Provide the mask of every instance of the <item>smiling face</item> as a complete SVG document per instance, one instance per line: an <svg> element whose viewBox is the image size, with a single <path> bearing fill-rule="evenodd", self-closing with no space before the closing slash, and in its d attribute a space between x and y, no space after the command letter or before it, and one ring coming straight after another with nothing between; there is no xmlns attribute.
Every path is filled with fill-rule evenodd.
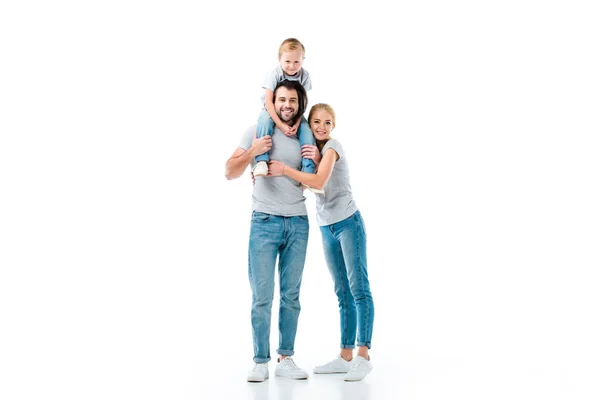
<svg viewBox="0 0 600 400"><path fill-rule="evenodd" d="M291 126L294 119L298 112L299 106L298 93L293 89L289 89L285 87L277 87L275 94L274 105L277 114L281 120Z"/></svg>
<svg viewBox="0 0 600 400"><path fill-rule="evenodd" d="M290 50L282 52L279 60L281 66L286 75L292 76L296 75L302 66L304 58L303 51L299 50Z"/></svg>
<svg viewBox="0 0 600 400"><path fill-rule="evenodd" d="M331 132L335 126L335 117L332 113L325 109L322 108L311 111L309 118L309 124L314 136L317 141L324 141L329 140Z"/></svg>

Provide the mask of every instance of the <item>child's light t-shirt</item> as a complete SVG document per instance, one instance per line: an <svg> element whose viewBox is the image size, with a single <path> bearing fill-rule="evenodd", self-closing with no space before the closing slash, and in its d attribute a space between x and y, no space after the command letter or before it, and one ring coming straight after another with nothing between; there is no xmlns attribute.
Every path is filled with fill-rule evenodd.
<svg viewBox="0 0 600 400"><path fill-rule="evenodd" d="M262 87L269 90L274 91L277 84L284 80L297 81L302 85L307 92L312 89L311 79L308 71L302 68L293 76L286 75L281 66L279 66L269 73L268 73L266 77ZM261 100L264 108L265 98L265 94L264 91Z"/></svg>
<svg viewBox="0 0 600 400"><path fill-rule="evenodd" d="M340 142L335 139L330 139L323 148L322 153L323 155L327 149L331 148L337 152L339 158L335 163L332 173L324 188L325 194L316 194L315 201L317 212L317 221L319 226L324 226L333 224L343 220L354 214L358 209L352 195L349 176L349 165Z"/></svg>

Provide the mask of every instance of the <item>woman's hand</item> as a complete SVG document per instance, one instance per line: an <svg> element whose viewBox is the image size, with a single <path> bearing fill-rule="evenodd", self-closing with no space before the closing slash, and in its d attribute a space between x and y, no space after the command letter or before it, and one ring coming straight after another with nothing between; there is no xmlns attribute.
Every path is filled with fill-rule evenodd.
<svg viewBox="0 0 600 400"><path fill-rule="evenodd" d="M320 163L321 159L321 155L317 147L318 146L306 144L308 145L303 145L301 149L301 154L303 158L307 158L312 160L315 164L316 169Z"/></svg>
<svg viewBox="0 0 600 400"><path fill-rule="evenodd" d="M283 171L285 167L285 164L284 164L279 161L275 160L272 160L268 162L268 176L279 176L283 175Z"/></svg>

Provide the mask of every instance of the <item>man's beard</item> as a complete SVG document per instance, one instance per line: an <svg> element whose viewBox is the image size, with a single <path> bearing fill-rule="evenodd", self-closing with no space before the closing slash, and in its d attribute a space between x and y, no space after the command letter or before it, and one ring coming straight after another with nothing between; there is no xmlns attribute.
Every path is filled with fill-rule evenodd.
<svg viewBox="0 0 600 400"><path fill-rule="evenodd" d="M284 115L284 110L280 110L280 112L278 115L280 119L284 122L289 122L294 120L296 116L296 112L295 114L293 109L291 112L289 115L290 115L288 119L285 119L283 115Z"/></svg>

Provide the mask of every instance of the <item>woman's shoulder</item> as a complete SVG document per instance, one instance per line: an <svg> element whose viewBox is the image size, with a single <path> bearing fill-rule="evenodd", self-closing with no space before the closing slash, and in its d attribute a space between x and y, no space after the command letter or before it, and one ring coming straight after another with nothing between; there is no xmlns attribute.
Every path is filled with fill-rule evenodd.
<svg viewBox="0 0 600 400"><path fill-rule="evenodd" d="M324 147L324 150L328 148L332 148L337 150L338 148L341 149L342 147L341 143L336 139L332 138L330 138L327 142Z"/></svg>
<svg viewBox="0 0 600 400"><path fill-rule="evenodd" d="M343 148L341 144L338 140L332 138L327 141L328 142L324 145L322 153L324 155L327 150L330 149L334 150L337 154L338 159L339 159L343 158L344 152Z"/></svg>

